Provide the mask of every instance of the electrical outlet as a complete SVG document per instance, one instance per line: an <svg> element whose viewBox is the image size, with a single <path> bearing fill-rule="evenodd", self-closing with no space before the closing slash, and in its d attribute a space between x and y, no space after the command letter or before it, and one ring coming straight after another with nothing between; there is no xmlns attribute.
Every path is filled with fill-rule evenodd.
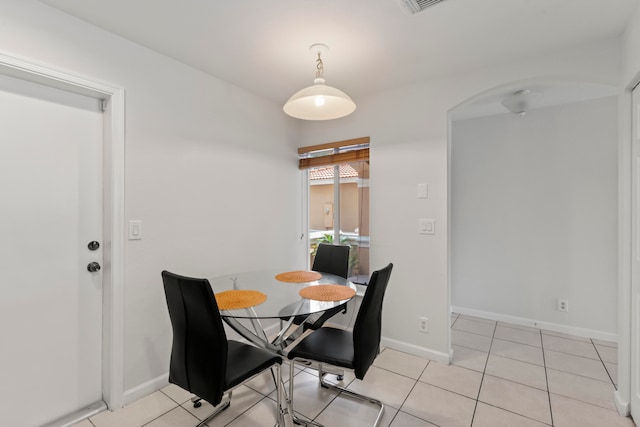
<svg viewBox="0 0 640 427"><path fill-rule="evenodd" d="M425 317L419 317L418 328L419 331L424 333L428 333L429 320Z"/></svg>
<svg viewBox="0 0 640 427"><path fill-rule="evenodd" d="M558 299L557 304L557 309L558 311L567 312L569 311L568 300L560 299Z"/></svg>

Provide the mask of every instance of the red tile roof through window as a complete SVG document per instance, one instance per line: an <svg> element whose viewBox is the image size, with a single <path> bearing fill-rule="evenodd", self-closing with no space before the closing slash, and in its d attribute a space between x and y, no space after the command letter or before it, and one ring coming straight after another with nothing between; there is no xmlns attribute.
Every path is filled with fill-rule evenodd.
<svg viewBox="0 0 640 427"><path fill-rule="evenodd" d="M309 179L314 180L333 179L334 175L334 166L326 166L328 167L313 168L309 169ZM340 172L340 178L347 178L358 177L358 173L351 165L347 164L339 164Z"/></svg>

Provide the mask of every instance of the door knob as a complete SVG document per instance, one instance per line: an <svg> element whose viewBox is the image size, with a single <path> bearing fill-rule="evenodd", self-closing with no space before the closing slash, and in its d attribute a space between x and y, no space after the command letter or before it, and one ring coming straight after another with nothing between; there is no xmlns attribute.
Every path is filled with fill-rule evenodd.
<svg viewBox="0 0 640 427"><path fill-rule="evenodd" d="M90 272L96 272L100 270L101 268L100 264L97 262L92 262L87 265L87 270Z"/></svg>

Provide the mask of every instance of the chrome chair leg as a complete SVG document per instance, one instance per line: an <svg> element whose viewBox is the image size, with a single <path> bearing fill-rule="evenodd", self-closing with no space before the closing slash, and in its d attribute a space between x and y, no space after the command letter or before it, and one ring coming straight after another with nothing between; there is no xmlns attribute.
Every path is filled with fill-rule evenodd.
<svg viewBox="0 0 640 427"><path fill-rule="evenodd" d="M340 372L342 373L332 372L326 372L323 370L323 366L321 362L317 364L318 368L318 376L320 381L320 385L325 388L327 388L323 385L322 376L327 374L332 373L336 375L336 380L339 381L343 381L344 379L344 375L341 370Z"/></svg>
<svg viewBox="0 0 640 427"><path fill-rule="evenodd" d="M232 391L229 391L226 400L222 401L215 409L213 413L211 414L205 419L199 423L196 427L202 427L209 421L226 409L230 406L232 394Z"/></svg>
<svg viewBox="0 0 640 427"><path fill-rule="evenodd" d="M294 360L289 360L290 367L289 386L289 390L287 398L287 409L291 414L293 421L296 425L308 426L321 427L325 427L318 423L311 421L304 420L300 418L295 414L293 404L294 378Z"/></svg>
<svg viewBox="0 0 640 427"><path fill-rule="evenodd" d="M377 417L374 424L374 427L378 426L381 420L384 413L385 408L383 403L379 400L365 395L360 394L341 386L324 381L324 377L328 373L319 371L320 385L324 388L330 389L348 396L358 399L362 400L367 401L380 407ZM320 367L321 370L321 364Z"/></svg>
<svg viewBox="0 0 640 427"><path fill-rule="evenodd" d="M273 376L276 381L276 422L275 427L288 427L285 420L287 409L283 408L282 401L282 394L283 392L282 385L281 365L275 365L271 371Z"/></svg>

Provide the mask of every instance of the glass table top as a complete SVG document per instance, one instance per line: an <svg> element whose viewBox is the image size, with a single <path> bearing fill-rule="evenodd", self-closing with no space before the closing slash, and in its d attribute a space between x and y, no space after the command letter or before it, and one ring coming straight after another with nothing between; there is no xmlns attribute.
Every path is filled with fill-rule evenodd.
<svg viewBox="0 0 640 427"><path fill-rule="evenodd" d="M287 271L274 269L233 274L209 279L214 293L218 293L230 290L252 290L261 292L267 296L265 301L250 308L245 308L230 310L221 310L221 315L225 317L242 318L279 318L300 315L307 315L324 311L342 305L350 299L338 301L320 301L302 298L299 294L300 290L308 286L312 286L328 284L334 284L348 286L355 291L356 285L341 277L325 273L318 272L322 276L317 280L299 283L284 282L276 279L277 275Z"/></svg>

